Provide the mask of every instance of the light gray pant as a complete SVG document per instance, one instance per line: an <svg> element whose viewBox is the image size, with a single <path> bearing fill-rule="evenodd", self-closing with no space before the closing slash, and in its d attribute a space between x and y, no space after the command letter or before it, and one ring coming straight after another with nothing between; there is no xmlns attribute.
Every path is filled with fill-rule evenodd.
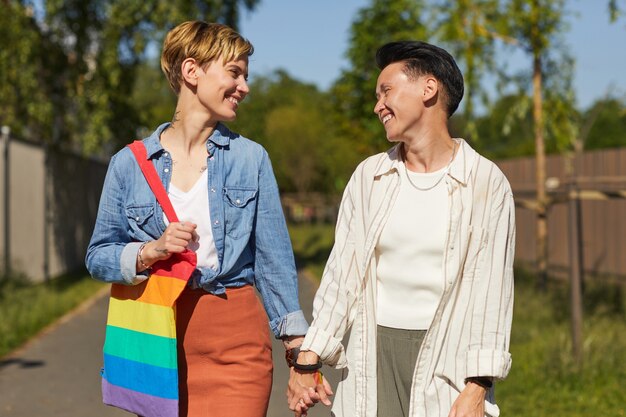
<svg viewBox="0 0 626 417"><path fill-rule="evenodd" d="M426 330L411 330L391 328L377 325L377 387L378 417L407 417L409 412L409 405L413 373L415 368L417 358Z"/></svg>

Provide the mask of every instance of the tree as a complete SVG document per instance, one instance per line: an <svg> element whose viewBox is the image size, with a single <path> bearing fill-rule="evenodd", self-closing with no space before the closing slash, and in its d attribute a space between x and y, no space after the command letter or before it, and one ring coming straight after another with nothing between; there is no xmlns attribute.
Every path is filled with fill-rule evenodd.
<svg viewBox="0 0 626 417"><path fill-rule="evenodd" d="M475 103L479 100L485 104L488 98L481 85L484 74L497 71L495 60L496 45L494 41L504 35L497 33L493 23L501 18L498 7L500 2L496 0L445 0L432 2L428 8L432 18L434 36L449 47L450 51L460 65L464 75L465 91L463 103L465 126L469 135L474 141L479 141L480 135L475 123Z"/></svg>
<svg viewBox="0 0 626 417"><path fill-rule="evenodd" d="M365 156L388 147L382 126L373 113L375 102L375 89L378 72L375 60L375 51L384 44L391 41L417 39L428 40L428 31L420 16L425 3L420 0L401 0L390 2L383 0L372 0L368 6L360 10L350 29L350 45L346 53L350 65L348 69L344 70L331 89L331 93L335 110L333 123L338 126L341 135L354 141L353 147Z"/></svg>
<svg viewBox="0 0 626 417"><path fill-rule="evenodd" d="M336 127L331 121L332 108L329 94L318 90L316 86L296 80L283 70L278 70L269 75L256 77L250 85L250 94L241 104L236 122L230 123L231 128L264 145L270 155L280 189L284 192L296 192L303 194L313 191L329 193L334 195L341 192L361 155L351 146L351 142L340 136Z"/></svg>
<svg viewBox="0 0 626 417"><path fill-rule="evenodd" d="M532 115L528 104L528 100L516 94L502 96L493 102L484 115L476 119L477 132L480 138L480 150L485 156L494 160L522 156L529 156L534 154L533 128ZM519 104L526 103L525 107Z"/></svg>
<svg viewBox="0 0 626 417"><path fill-rule="evenodd" d="M619 100L615 98L609 98L596 101L585 113L583 119L583 124L589 126L583 138L585 149L597 149L624 146L626 145L626 104L625 100Z"/></svg>
<svg viewBox="0 0 626 417"><path fill-rule="evenodd" d="M0 14L0 125L6 125L11 127L14 134L21 137L42 135L52 125L53 113L53 103L48 99L46 90L40 87L44 86L48 76L45 70L45 61L53 56L58 56L59 51L49 46L39 32L32 7L26 7L14 0L5 0L0 3L3 10Z"/></svg>
<svg viewBox="0 0 626 417"><path fill-rule="evenodd" d="M615 22L620 16L624 15L624 13L626 9L626 4L618 4L620 0L609 0L609 12L610 20L611 22Z"/></svg>
<svg viewBox="0 0 626 417"><path fill-rule="evenodd" d="M272 138L270 142L271 146L268 150L271 152L276 174L284 188L293 190L302 195L312 191L313 187L318 180L322 163L321 158L322 154L319 146L325 135L325 126L323 122L324 118L319 109L315 107L309 107L302 98L297 98L288 105L277 107L269 113L266 122L266 131L267 137Z"/></svg>
<svg viewBox="0 0 626 417"><path fill-rule="evenodd" d="M546 70L546 62L551 49L558 42L558 37L564 30L565 5L563 0L510 0L505 2L504 13L508 18L502 28L507 37L515 40L514 45L520 48L530 56L532 61L532 102L535 145L536 170L537 236L537 269L539 276L539 282L542 287L546 286L548 261L547 230L547 216L548 202L545 185L546 176L545 147L545 135L546 121L544 111L544 77Z"/></svg>
<svg viewBox="0 0 626 417"><path fill-rule="evenodd" d="M138 137L144 137L152 132L156 126L164 122L172 119L177 99L162 71L155 61L146 61L139 64L137 69L137 73L142 75L137 77L132 93L132 103L134 108L137 109L138 129Z"/></svg>
<svg viewBox="0 0 626 417"><path fill-rule="evenodd" d="M226 23L235 27L241 8L252 10L260 0L148 0L141 2L130 0L46 0L41 2L44 14L36 23L33 18L21 28L11 26L12 35L19 38L26 34L33 39L39 39L40 51L35 55L39 58L28 61L33 73L39 74L37 88L41 90L44 98L34 95L28 98L38 101L31 105L51 105L50 116L37 134L26 132L40 140L53 144L76 148L88 153L102 149L104 145L117 146L135 137L140 120L139 111L133 101L133 91L138 74L137 69L145 62L156 57L147 53L147 46L159 44L166 31L183 20L198 19ZM4 3L23 14L32 9L30 1L4 0ZM0 97L2 106L11 100L6 94ZM2 60L0 67L12 65L11 60Z"/></svg>

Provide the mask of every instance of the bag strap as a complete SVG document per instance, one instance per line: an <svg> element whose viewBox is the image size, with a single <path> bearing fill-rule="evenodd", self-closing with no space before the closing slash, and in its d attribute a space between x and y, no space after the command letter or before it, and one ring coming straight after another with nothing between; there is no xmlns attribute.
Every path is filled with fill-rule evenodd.
<svg viewBox="0 0 626 417"><path fill-rule="evenodd" d="M127 145L133 153L141 170L157 200L161 206L165 214L170 222L178 222L178 218L165 189L151 161L147 159L147 154L145 146L142 141L135 141L128 145Z"/></svg>

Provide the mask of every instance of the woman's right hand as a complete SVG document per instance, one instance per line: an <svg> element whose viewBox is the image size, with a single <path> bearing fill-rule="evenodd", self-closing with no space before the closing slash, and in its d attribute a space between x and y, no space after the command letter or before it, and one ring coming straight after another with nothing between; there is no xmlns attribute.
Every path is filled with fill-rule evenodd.
<svg viewBox="0 0 626 417"><path fill-rule="evenodd" d="M198 237L196 230L197 225L190 222L173 222L168 225L166 229L159 239L152 241L146 243L141 254L141 260L145 266L149 267L153 264L159 261L168 259L173 253L182 253L188 246L191 241L197 241ZM138 264L141 262L138 258Z"/></svg>

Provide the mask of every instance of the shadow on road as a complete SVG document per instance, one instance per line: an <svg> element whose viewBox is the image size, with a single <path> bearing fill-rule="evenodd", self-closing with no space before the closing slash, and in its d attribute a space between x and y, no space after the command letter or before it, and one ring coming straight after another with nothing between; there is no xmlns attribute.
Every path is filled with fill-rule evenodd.
<svg viewBox="0 0 626 417"><path fill-rule="evenodd" d="M46 362L41 360L31 360L19 358L9 358L11 359L0 360L0 369L11 365L15 365L20 368L32 368L44 366Z"/></svg>

